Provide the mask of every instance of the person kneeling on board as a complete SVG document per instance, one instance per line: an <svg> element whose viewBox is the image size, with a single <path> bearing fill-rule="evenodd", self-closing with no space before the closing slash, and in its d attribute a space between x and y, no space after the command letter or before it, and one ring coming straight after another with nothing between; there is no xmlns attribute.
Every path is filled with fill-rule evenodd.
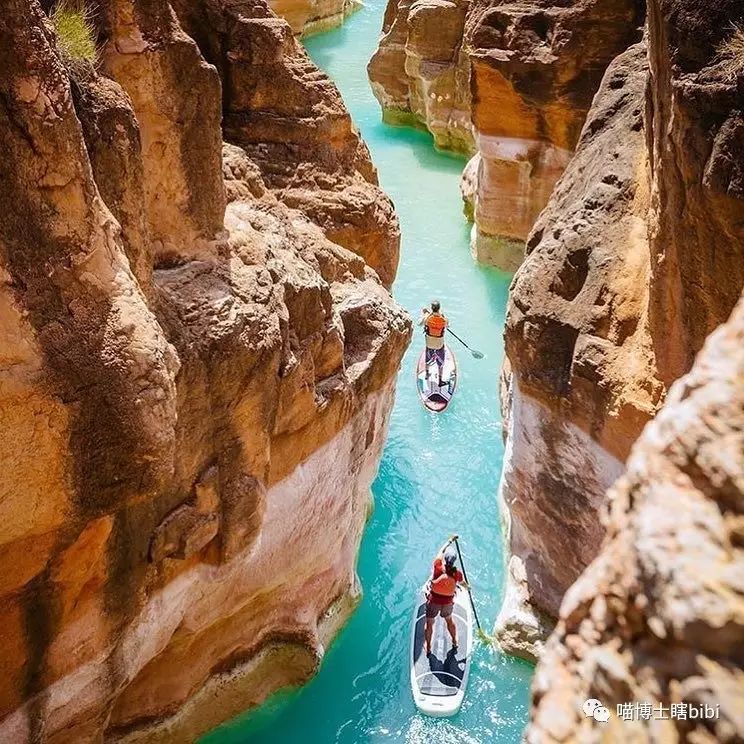
<svg viewBox="0 0 744 744"><path fill-rule="evenodd" d="M431 364L436 363L438 371L438 385L442 388L442 371L445 360L445 343L444 339L448 323L447 317L440 312L440 304L439 300L432 300L431 309L423 308L418 324L424 326L426 349L426 379L428 380L430 375L429 370Z"/></svg>
<svg viewBox="0 0 744 744"><path fill-rule="evenodd" d="M433 563L433 571L428 590L426 608L425 643L425 651L427 655L431 654L431 641L435 619L439 615L445 620L453 645L453 649L457 649L457 629L452 617L457 584L467 587L463 574L456 567L457 554L450 539L440 550Z"/></svg>

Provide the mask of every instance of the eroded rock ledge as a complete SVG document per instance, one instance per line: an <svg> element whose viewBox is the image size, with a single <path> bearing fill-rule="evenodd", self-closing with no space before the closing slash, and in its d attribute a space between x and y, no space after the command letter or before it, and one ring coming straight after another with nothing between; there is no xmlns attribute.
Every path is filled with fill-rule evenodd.
<svg viewBox="0 0 744 744"><path fill-rule="evenodd" d="M390 203L376 185L374 170L333 86L306 58L287 25L260 3L115 0L98 6L99 69L61 55L50 23L36 0L8 0L0 17L0 404L3 477L0 481L0 669L0 739L12 742L190 738L260 700L280 685L302 681L315 670L327 642L354 604L356 555L393 397L393 378L410 336L410 321L385 288L396 274L398 229ZM257 89L261 52L273 73L274 99ZM184 31L197 17L201 24L195 41Z"/></svg>
<svg viewBox="0 0 744 744"><path fill-rule="evenodd" d="M690 0L656 0L649 4L648 47L635 46L613 61L592 106L575 154L527 242L528 257L514 278L507 315L506 348L508 359L502 399L509 433L500 495L509 513L512 560L522 564L510 572L523 583L510 589L496 628L508 650L534 659L541 652L534 628L545 627L544 616L556 617L563 595L600 550L605 531L606 490L623 471L630 448L663 403L670 385L689 370L707 335L728 318L744 286L744 191L739 151L744 132L742 69L734 76L723 69L718 50L744 12L739 2L718 3L714 14ZM540 619L524 623L531 605ZM736 467L744 469L741 450Z"/></svg>
<svg viewBox="0 0 744 744"><path fill-rule="evenodd" d="M387 121L417 124L431 130L437 146L473 155L464 172L462 189L468 216L475 221L471 248L477 259L512 271L518 266L523 256L523 243L571 157L588 110L608 63L639 38L645 4L643 0L583 0L573 3L532 0L517 3L488 0L389 0L379 48L369 65L370 80Z"/></svg>

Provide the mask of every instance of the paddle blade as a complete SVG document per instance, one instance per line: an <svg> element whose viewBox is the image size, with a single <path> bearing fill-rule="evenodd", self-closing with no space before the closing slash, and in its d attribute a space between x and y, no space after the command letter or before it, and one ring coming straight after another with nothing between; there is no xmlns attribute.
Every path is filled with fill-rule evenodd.
<svg viewBox="0 0 744 744"><path fill-rule="evenodd" d="M480 351L471 349L471 353L474 358L478 359L482 359L486 356Z"/></svg>

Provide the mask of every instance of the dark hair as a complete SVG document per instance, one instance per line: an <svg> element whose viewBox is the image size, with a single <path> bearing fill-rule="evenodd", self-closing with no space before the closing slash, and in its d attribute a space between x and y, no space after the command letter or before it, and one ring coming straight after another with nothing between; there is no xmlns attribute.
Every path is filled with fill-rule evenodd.
<svg viewBox="0 0 744 744"><path fill-rule="evenodd" d="M433 300L431 303L431 308L433 312L439 312L440 308L440 302L437 300Z"/></svg>
<svg viewBox="0 0 744 744"><path fill-rule="evenodd" d="M454 552L450 547L445 553L443 557L443 563L445 571L448 575L452 577L456 575L457 571L456 560L456 556Z"/></svg>

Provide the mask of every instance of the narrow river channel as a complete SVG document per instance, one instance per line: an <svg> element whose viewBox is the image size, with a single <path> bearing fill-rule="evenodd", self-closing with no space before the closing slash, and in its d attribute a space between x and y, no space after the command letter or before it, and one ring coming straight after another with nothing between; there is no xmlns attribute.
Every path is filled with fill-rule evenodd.
<svg viewBox="0 0 744 744"><path fill-rule="evenodd" d="M366 65L376 47L385 0L371 0L341 28L306 40L306 46L314 61L333 78L369 147L383 187L395 203L402 230L402 257L393 293L414 317L433 297L439 298L455 332L487 355L479 361L453 342L460 366L460 386L452 406L440 417L424 412L415 392L413 368L423 340L418 333L402 364L388 442L374 488L375 508L364 537L358 568L365 596L359 608L328 651L318 675L302 689L275 694L265 705L215 730L201 744L256 742L261 744L403 742L407 744L518 742L526 722L531 666L480 645L475 654L466 701L457 717L447 720L427 719L417 714L410 695L408 658L410 622L415 588L425 581L433 554L449 533L458 532L481 621L489 630L497 612L503 586L504 565L502 539L496 496L503 455L498 398L498 376L503 354L502 331L510 275L473 264L468 247L469 228L462 213L458 182L464 161L435 151L428 134L384 125L367 79Z"/></svg>

